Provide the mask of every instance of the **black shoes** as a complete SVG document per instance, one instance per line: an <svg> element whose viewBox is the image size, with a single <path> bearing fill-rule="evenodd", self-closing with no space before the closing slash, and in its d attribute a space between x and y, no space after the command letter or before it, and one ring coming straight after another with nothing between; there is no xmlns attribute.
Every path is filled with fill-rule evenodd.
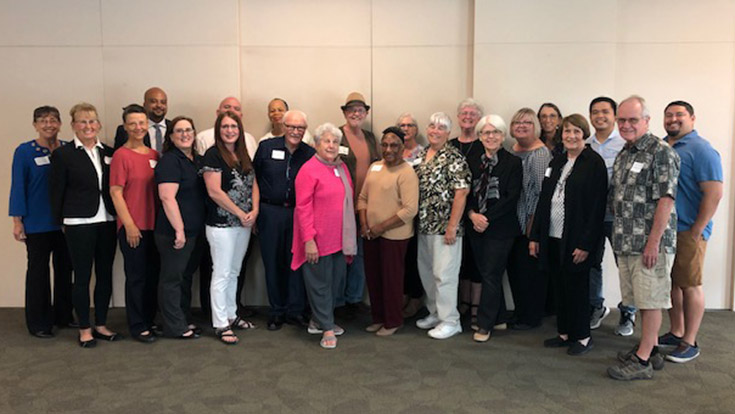
<svg viewBox="0 0 735 414"><path fill-rule="evenodd" d="M549 348L556 348L567 347L572 345L572 341L568 339L563 339L559 336L555 336L555 337L548 339L544 340L544 344L543 342L544 347Z"/></svg>
<svg viewBox="0 0 735 414"><path fill-rule="evenodd" d="M291 325L301 328L306 328L309 324L308 319L301 315L287 315L285 318L285 323Z"/></svg>
<svg viewBox="0 0 735 414"><path fill-rule="evenodd" d="M269 318L269 319L267 323L267 330L271 331L275 331L280 330L284 323L284 319L283 316L279 315L274 315Z"/></svg>
<svg viewBox="0 0 735 414"><path fill-rule="evenodd" d="M587 345L583 345L580 341L574 341L569 347L566 354L573 356L577 356L585 354L591 350L594 346L593 340L590 338Z"/></svg>
<svg viewBox="0 0 735 414"><path fill-rule="evenodd" d="M81 338L78 341L80 347L85 348L92 348L96 347L97 343L96 339L92 338L92 339L86 341L82 341Z"/></svg>
<svg viewBox="0 0 735 414"><path fill-rule="evenodd" d="M520 331L525 331L537 328L541 325L540 323L531 325L532 324L520 323L514 323L510 325L510 329Z"/></svg>
<svg viewBox="0 0 735 414"><path fill-rule="evenodd" d="M111 335L106 335L99 332L95 329L92 329L92 334L93 338L111 342L118 341L124 339L124 336L118 333L114 333Z"/></svg>
<svg viewBox="0 0 735 414"><path fill-rule="evenodd" d="M148 344L152 343L156 341L156 337L150 329L147 333L141 333L133 336L134 339L140 342Z"/></svg>
<svg viewBox="0 0 735 414"><path fill-rule="evenodd" d="M30 334L38 338L47 339L54 338L55 334L49 329L50 330L45 330L33 332Z"/></svg>

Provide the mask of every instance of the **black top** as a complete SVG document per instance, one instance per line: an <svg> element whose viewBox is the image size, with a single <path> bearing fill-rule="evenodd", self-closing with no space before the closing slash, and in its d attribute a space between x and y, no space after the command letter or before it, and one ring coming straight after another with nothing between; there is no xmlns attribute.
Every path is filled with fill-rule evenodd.
<svg viewBox="0 0 735 414"><path fill-rule="evenodd" d="M74 141L70 144L62 146L51 153L51 168L49 176L49 188L52 219L58 224L62 224L64 218L88 218L96 216L99 206L100 194L107 212L112 215L116 214L110 195L109 187L110 160L113 154L113 149L103 143L101 148L95 146L94 150L99 152L102 169L102 186L100 190L96 168L83 147L76 147Z"/></svg>
<svg viewBox="0 0 735 414"><path fill-rule="evenodd" d="M179 183L176 199L184 225L184 230L187 237L198 236L204 226L206 193L203 181L199 173L202 158L196 155L193 161L177 148L173 147L168 151L164 152L155 169L155 179L157 184L166 183ZM157 215L155 231L170 236L175 236L175 232L166 215L162 204Z"/></svg>
<svg viewBox="0 0 735 414"><path fill-rule="evenodd" d="M127 132L122 124L117 127L115 136L114 141L114 149L117 150L127 142L128 136ZM146 133L144 140L144 144L150 148L154 148L151 145L149 133ZM172 128L171 122L169 119L165 119L166 128L168 129Z"/></svg>
<svg viewBox="0 0 735 414"><path fill-rule="evenodd" d="M264 140L260 143L253 160L253 165L258 181L260 193L260 201L264 203L289 207L293 207L295 202L294 180L302 165L314 155L315 150L301 141L292 154L286 147L284 136Z"/></svg>
<svg viewBox="0 0 735 414"><path fill-rule="evenodd" d="M564 187L564 223L561 242L562 266L569 271L582 272L591 266L603 234L603 224L606 206L607 186L607 171L604 160L593 150L588 145L576 159ZM548 268L548 244L552 197L567 159L567 154L563 153L553 158L543 181L530 236L530 240L539 242L539 263L542 268ZM576 265L572 263L572 252L578 248L589 253L587 260Z"/></svg>
<svg viewBox="0 0 735 414"><path fill-rule="evenodd" d="M459 141L458 136L449 140L449 144L456 148L466 159L473 158L479 158L484 152L484 148L482 144L479 139L475 139L475 140L469 143L463 143Z"/></svg>
<svg viewBox="0 0 735 414"><path fill-rule="evenodd" d="M517 206L522 187L523 168L521 159L513 155L501 147L497 152L498 162L493 168L490 177L497 177L499 198L489 198L486 202L486 210L484 214L488 220L488 227L483 233L487 238L496 239L512 238L521 234L516 214ZM467 160L472 176L473 184L467 198L466 211L473 210L479 213L479 206L473 190L475 180L480 179L482 162L480 157L484 154L484 150L479 153L473 150ZM468 218L464 221L466 231L473 236L479 234L474 231L472 221Z"/></svg>
<svg viewBox="0 0 735 414"><path fill-rule="evenodd" d="M239 167L231 168L227 165L216 146L212 146L205 154L202 163L202 172L217 172L221 173L221 188L236 205L246 213L252 211L252 193L255 174L252 169L245 174ZM238 217L217 205L209 196L207 199L207 214L206 225L216 227L241 227L242 225Z"/></svg>

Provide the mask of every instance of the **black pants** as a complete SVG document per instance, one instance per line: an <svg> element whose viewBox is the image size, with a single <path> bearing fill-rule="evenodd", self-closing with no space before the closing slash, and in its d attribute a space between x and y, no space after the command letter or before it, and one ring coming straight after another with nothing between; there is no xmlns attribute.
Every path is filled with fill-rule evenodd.
<svg viewBox="0 0 735 414"><path fill-rule="evenodd" d="M533 326L539 325L542 320L546 300L548 280L548 273L539 269L538 260L530 255L528 249L529 240L524 234L515 238L508 261L507 270L515 307L514 316L516 323L525 324Z"/></svg>
<svg viewBox="0 0 735 414"><path fill-rule="evenodd" d="M157 291L160 266L159 255L154 242L152 230L141 231L142 236L139 245L135 248L131 248L127 241L125 228L123 226L118 232L119 246L124 258L126 310L130 333L135 336L151 328L157 309Z"/></svg>
<svg viewBox="0 0 735 414"><path fill-rule="evenodd" d="M301 268L295 271L291 270L293 225L293 208L271 205L261 202L258 224L259 228L268 229L260 234L260 240L261 254L264 266L268 297L271 308L270 313L274 316L286 315L297 316L303 315L305 311L306 293Z"/></svg>
<svg viewBox="0 0 735 414"><path fill-rule="evenodd" d="M424 291L418 270L418 260L417 253L418 247L417 234L415 234L409 241L406 252L405 263L404 288L404 294L413 299L419 299L423 297Z"/></svg>
<svg viewBox="0 0 735 414"><path fill-rule="evenodd" d="M203 232L198 236L187 237L184 247L178 250L173 247L175 237L154 232L154 237L157 248L160 253L160 264L161 268L158 291L158 300L163 321L164 335L172 337L177 337L187 332L191 317L191 288L193 275L200 263L202 254L200 238L205 238Z"/></svg>
<svg viewBox="0 0 735 414"><path fill-rule="evenodd" d="M66 326L73 321L72 308L72 265L64 235L60 230L50 232L26 234L27 264L25 300L25 313L27 328L32 333L51 330L53 325ZM53 306L51 291L49 261L53 253L54 281Z"/></svg>
<svg viewBox="0 0 735 414"><path fill-rule="evenodd" d="M557 325L558 333L568 335L570 340L577 340L584 339L590 336L589 314L590 303L589 298L589 267L581 271L571 271L563 266L559 239L549 238L549 266L553 281L552 286L555 296L557 315Z"/></svg>
<svg viewBox="0 0 735 414"><path fill-rule="evenodd" d="M468 231L466 237L474 254L475 262L481 278L482 290L478 312L478 323L479 327L489 332L497 324L502 323L500 319L505 312L505 305L502 282L503 277L514 240L513 238L503 239L493 239L484 234Z"/></svg>
<svg viewBox="0 0 735 414"><path fill-rule="evenodd" d="M94 264L96 282L94 290L95 324L101 326L105 325L112 292L112 267L116 249L116 225L114 221L101 223L65 226L65 235L74 269L73 302L80 329L91 328L89 288L92 272L92 268Z"/></svg>
<svg viewBox="0 0 735 414"><path fill-rule="evenodd" d="M477 265L474 252L467 237L462 237L462 260L458 278L463 281L469 280L473 283L482 283L482 278L480 275L480 271ZM469 230L464 233L469 233Z"/></svg>

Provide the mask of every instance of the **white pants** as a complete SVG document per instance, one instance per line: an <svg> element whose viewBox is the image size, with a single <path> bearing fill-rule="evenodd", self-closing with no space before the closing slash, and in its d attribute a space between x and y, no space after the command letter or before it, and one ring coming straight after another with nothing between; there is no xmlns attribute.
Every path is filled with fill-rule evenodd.
<svg viewBox="0 0 735 414"><path fill-rule="evenodd" d="M237 316L237 305L236 301L237 291L237 282L248 245L251 233L251 228L241 227L229 227L223 228L206 226L206 236L210 246L213 266L210 289L213 328L226 328Z"/></svg>
<svg viewBox="0 0 735 414"><path fill-rule="evenodd" d="M443 235L426 235L418 234L418 268L422 284L426 293L426 305L431 315L435 315L442 322L455 324L459 322L460 315L457 309L458 281L462 255L462 238L458 237L453 245L445 244Z"/></svg>

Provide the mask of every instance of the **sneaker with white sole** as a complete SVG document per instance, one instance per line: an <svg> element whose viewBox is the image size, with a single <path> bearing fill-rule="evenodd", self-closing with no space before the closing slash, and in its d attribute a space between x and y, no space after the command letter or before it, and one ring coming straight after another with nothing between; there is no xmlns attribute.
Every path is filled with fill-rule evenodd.
<svg viewBox="0 0 735 414"><path fill-rule="evenodd" d="M461 324L457 323L449 323L443 322L439 324L434 328L427 332L429 336L435 339L446 339L461 333L462 329Z"/></svg>
<svg viewBox="0 0 735 414"><path fill-rule="evenodd" d="M665 361L663 353L661 353L659 349L655 348L654 349L649 358L653 370L660 370L664 368ZM631 358L638 350L638 345L635 345L631 350L626 352L622 351L618 352L617 359L621 362L625 362Z"/></svg>
<svg viewBox="0 0 735 414"><path fill-rule="evenodd" d="M602 321L610 314L610 308L604 306L598 307L600 308L595 308L592 312L590 319L590 330L598 329L601 325Z"/></svg>
<svg viewBox="0 0 735 414"><path fill-rule="evenodd" d="M666 334L659 336L658 341L659 346L665 350L672 351L678 347L679 347L682 341L682 338L677 336L670 332L667 332Z"/></svg>
<svg viewBox="0 0 735 414"><path fill-rule="evenodd" d="M634 331L635 321L635 313L621 312L619 321L618 325L615 329L615 334L621 336L625 336L625 337L633 335Z"/></svg>
<svg viewBox="0 0 735 414"><path fill-rule="evenodd" d="M429 314L429 315L423 318L416 321L416 326L421 329L431 329L439 325L440 321L437 315L433 314Z"/></svg>
<svg viewBox="0 0 735 414"><path fill-rule="evenodd" d="M692 360L696 358L700 355L700 351L697 344L691 345L686 342L682 340L677 348L672 352L665 356L668 361L679 363L685 363Z"/></svg>

